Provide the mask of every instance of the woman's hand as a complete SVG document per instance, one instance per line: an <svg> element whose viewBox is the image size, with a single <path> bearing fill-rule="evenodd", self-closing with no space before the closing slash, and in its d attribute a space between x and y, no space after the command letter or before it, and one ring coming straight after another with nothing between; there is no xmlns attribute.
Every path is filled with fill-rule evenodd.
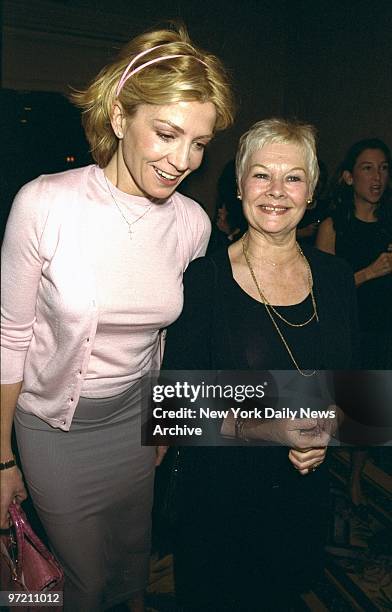
<svg viewBox="0 0 392 612"><path fill-rule="evenodd" d="M301 475L306 475L315 470L325 459L328 444L332 434L336 428L336 419L295 419L285 423L284 427L287 438L292 442L288 457L295 469L297 469Z"/></svg>
<svg viewBox="0 0 392 612"><path fill-rule="evenodd" d="M277 419L271 422L271 426L272 440L299 451L305 451L312 448L324 447L328 445L331 435L331 419L297 418L299 419Z"/></svg>
<svg viewBox="0 0 392 612"><path fill-rule="evenodd" d="M327 450L325 446L320 448L312 448L304 450L294 449L295 448L290 449L288 457L295 469L297 469L301 475L305 475L314 470L325 460Z"/></svg>
<svg viewBox="0 0 392 612"><path fill-rule="evenodd" d="M273 419L269 420L265 419L247 419L242 422L240 439L245 441L260 440L271 441L300 451L307 450L311 448L319 448L327 446L331 437L336 430L337 426L337 416L334 418L319 418ZM232 414L223 421L220 433L225 437L236 437L236 431L235 420ZM336 408L334 405L328 408Z"/></svg>
<svg viewBox="0 0 392 612"><path fill-rule="evenodd" d="M379 257L363 270L358 273L363 272L364 274L364 278L363 282L384 276L392 272L392 258L391 245L388 246L388 252L384 252L379 255Z"/></svg>
<svg viewBox="0 0 392 612"><path fill-rule="evenodd" d="M158 466L161 464L169 447L167 446L156 446L156 458L155 465Z"/></svg>
<svg viewBox="0 0 392 612"><path fill-rule="evenodd" d="M0 412L1 422L1 426L0 430L1 436L0 443L1 453L1 461L4 463L10 460L13 456L11 440L12 427L16 404L22 385L22 381L10 384L2 384L0 390L0 400L1 408ZM17 465L1 471L0 504L0 528L8 528L10 523L9 520L8 508L13 501L20 503L27 498L27 493L24 484L22 474Z"/></svg>
<svg viewBox="0 0 392 612"><path fill-rule="evenodd" d="M249 441L254 440L269 440L291 447L288 456L294 468L298 470L301 475L305 475L317 468L325 459L328 444L332 435L336 430L338 421L337 416L333 419L329 418L315 419L310 418L296 419L275 419L271 421L252 419L243 422L241 429L242 439ZM221 431L222 436L234 436L235 426L235 418L231 417L224 420ZM336 405L328 407L336 409Z"/></svg>
<svg viewBox="0 0 392 612"><path fill-rule="evenodd" d="M370 273L370 278L377 278L388 274L392 272L392 253L389 251L380 254L378 258L367 268Z"/></svg>
<svg viewBox="0 0 392 612"><path fill-rule="evenodd" d="M21 472L17 466L6 469L1 472L1 483L0 506L0 529L7 529L10 525L10 519L8 511L9 507L12 502L20 503L27 498L27 492L25 488Z"/></svg>

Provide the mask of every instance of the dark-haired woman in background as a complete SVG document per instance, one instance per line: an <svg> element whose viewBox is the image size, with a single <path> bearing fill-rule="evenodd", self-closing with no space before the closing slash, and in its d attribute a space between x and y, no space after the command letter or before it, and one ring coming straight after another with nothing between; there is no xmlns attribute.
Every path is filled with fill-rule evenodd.
<svg viewBox="0 0 392 612"><path fill-rule="evenodd" d="M355 282L357 289L361 338L361 366L366 369L392 369L392 318L390 312L392 300L392 207L391 189L388 184L390 176L391 158L390 151L384 142L378 139L366 139L353 144L347 152L339 173L340 179L335 195L333 213L320 226L316 241L316 245L320 250L340 256L350 263L355 274ZM366 458L366 451L355 451L353 457L353 467L351 477L350 492L353 503L359 506L363 501L360 485L360 474Z"/></svg>
<svg viewBox="0 0 392 612"><path fill-rule="evenodd" d="M333 214L320 225L316 245L320 250L340 256L350 263L355 274L360 318L362 366L371 369L388 369L392 367L392 346L391 337L392 317L387 313L392 297L392 209L391 191L388 187L391 160L389 148L379 139L369 139L357 142L349 150L341 167L341 181L336 194Z"/></svg>

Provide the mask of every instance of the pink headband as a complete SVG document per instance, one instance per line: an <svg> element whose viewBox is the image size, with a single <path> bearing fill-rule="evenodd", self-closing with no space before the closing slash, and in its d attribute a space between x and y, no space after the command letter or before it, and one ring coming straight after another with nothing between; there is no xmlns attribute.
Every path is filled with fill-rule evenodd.
<svg viewBox="0 0 392 612"><path fill-rule="evenodd" d="M208 67L206 63L202 60L194 56L183 54L167 55L158 57L148 61L142 64L136 68L132 70L131 69L134 65L140 58L156 49L167 45L166 44L158 45L144 51L135 56L129 63L125 69L121 77L116 90L116 97L118 97L125 83L130 77L149 65L168 59L183 57L187 56L192 57L204 65Z"/></svg>

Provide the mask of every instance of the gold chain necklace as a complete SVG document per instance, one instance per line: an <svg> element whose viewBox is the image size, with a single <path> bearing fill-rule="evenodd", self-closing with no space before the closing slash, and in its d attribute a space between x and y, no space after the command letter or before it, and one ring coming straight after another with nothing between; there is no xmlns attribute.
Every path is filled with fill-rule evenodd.
<svg viewBox="0 0 392 612"><path fill-rule="evenodd" d="M300 256L302 257L305 263L307 270L309 289L311 296L313 312L309 319L302 323L292 323L280 314L268 300L262 291L256 277L253 269L250 263L246 245L245 245L244 236L242 239L243 251L245 258L254 282L256 286L262 302L268 306L273 311L275 315L288 325L292 327L303 327L310 323L315 317L318 323L318 317L317 308L313 292L313 282L311 270L308 262L304 255L300 246L296 242L296 247Z"/></svg>
<svg viewBox="0 0 392 612"><path fill-rule="evenodd" d="M245 243L245 234L242 238L242 248L245 259L251 275L260 297L261 301L264 305L269 317L288 353L293 363L300 374L306 377L313 376L316 372L315 370L308 372L306 372L300 368L278 325L273 316L272 312L274 312L279 318L292 327L302 327L306 325L316 318L317 322L319 321L316 304L313 292L313 280L309 264L298 244L297 245L298 250L306 264L308 273L309 288L311 294L313 309L313 314L306 322L299 324L294 324L288 321L277 312L275 308L271 305L262 292L253 269L250 262Z"/></svg>
<svg viewBox="0 0 392 612"><path fill-rule="evenodd" d="M132 240L132 232L133 234L132 226L142 219L149 211L151 209L152 205L152 204L136 219L130 223L123 213L119 205L116 200L115 196L111 190L110 186L105 174L104 175L105 181L109 192L113 200L118 211L123 219L126 223L128 227L129 238Z"/></svg>

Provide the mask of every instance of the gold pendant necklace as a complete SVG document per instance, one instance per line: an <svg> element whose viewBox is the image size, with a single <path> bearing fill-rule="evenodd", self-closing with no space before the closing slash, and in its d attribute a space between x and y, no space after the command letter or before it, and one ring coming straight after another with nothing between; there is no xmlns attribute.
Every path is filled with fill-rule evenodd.
<svg viewBox="0 0 392 612"><path fill-rule="evenodd" d="M116 200L115 196L111 190L110 186L105 174L104 175L105 181L109 192L111 196L118 211L128 227L129 238L132 240L132 232L133 234L132 226L142 219L149 211L152 207L152 202L150 205L138 218L131 222L129 222L123 213L119 205Z"/></svg>
<svg viewBox="0 0 392 612"><path fill-rule="evenodd" d="M260 297L261 301L264 305L268 315L271 320L293 363L300 374L307 377L312 376L317 372L315 370L308 372L305 371L300 368L292 352L277 323L274 318L272 313L276 314L279 318L289 326L298 328L307 325L315 318L318 323L319 321L316 303L313 291L313 280L310 266L298 243L296 243L298 251L305 263L307 268L309 288L313 307L313 313L309 319L302 323L296 324L290 322L281 315L269 302L263 293L258 282L247 253L248 247L248 241L245 245L245 237L249 238L247 233L242 238L242 246L243 254L252 278Z"/></svg>

